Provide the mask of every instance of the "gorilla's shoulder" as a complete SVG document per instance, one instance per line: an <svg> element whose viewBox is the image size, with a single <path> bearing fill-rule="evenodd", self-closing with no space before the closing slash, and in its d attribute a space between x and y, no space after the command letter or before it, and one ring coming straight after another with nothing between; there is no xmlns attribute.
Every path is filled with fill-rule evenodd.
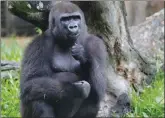
<svg viewBox="0 0 165 118"><path fill-rule="evenodd" d="M88 38L87 39L88 41L92 41L101 42L103 41L103 38L99 35L89 34Z"/></svg>
<svg viewBox="0 0 165 118"><path fill-rule="evenodd" d="M93 34L90 34L87 39L86 41L86 45L89 49L90 50L93 52L97 52L95 51L98 50L96 51L101 50L105 47L105 44L103 40L104 39L102 39L99 37Z"/></svg>
<svg viewBox="0 0 165 118"><path fill-rule="evenodd" d="M46 45L47 40L50 40L48 41L52 40L52 37L50 33L46 31L41 34L34 37L34 39L30 42L28 47L33 47L33 46L37 47L38 46L42 46Z"/></svg>
<svg viewBox="0 0 165 118"><path fill-rule="evenodd" d="M37 37L36 35L28 45L27 48L29 48L36 47L36 48L41 45L42 42L43 44L44 40L44 36L42 35L38 35Z"/></svg>
<svg viewBox="0 0 165 118"><path fill-rule="evenodd" d="M30 42L26 48L25 53L25 54L29 53L33 53L38 51L38 53L42 53L45 52L44 49L49 49L50 46L51 48L52 42L51 44L52 38L51 40L52 37L48 35L48 34L44 32L43 34L39 35L38 35Z"/></svg>

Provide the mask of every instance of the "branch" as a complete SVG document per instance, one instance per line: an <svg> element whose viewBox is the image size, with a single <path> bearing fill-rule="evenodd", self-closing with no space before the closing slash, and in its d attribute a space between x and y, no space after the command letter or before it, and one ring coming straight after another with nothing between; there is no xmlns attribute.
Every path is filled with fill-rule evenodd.
<svg viewBox="0 0 165 118"><path fill-rule="evenodd" d="M18 73L20 69L20 64L17 62L10 61L6 61L2 60L4 61L1 60L1 79L8 78L6 79L10 78L13 79L14 78L18 78L18 76L19 78ZM12 71L11 73L10 71L11 71ZM9 75L9 71L10 73Z"/></svg>
<svg viewBox="0 0 165 118"><path fill-rule="evenodd" d="M10 11L15 15L21 18L22 19L27 21L40 28L44 31L47 29L49 11L50 7L50 2L48 1L41 2L37 1L9 1L8 7L9 11Z"/></svg>
<svg viewBox="0 0 165 118"><path fill-rule="evenodd" d="M20 68L20 64L16 62L10 61L6 61L2 60L4 61L1 60L1 71L7 71L12 70L16 70Z"/></svg>

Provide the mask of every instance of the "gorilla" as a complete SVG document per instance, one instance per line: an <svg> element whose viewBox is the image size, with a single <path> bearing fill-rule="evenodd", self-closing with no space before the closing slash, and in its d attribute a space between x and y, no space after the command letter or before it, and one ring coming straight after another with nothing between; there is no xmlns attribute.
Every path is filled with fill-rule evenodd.
<svg viewBox="0 0 165 118"><path fill-rule="evenodd" d="M103 40L96 36L87 32L87 28L83 12L81 10L78 6L70 2L59 2L51 8L49 15L49 25L47 30L43 34L36 37L27 47L24 53L24 57L22 61L21 70L20 94L21 104L21 114L22 118L37 118L44 117L67 118L95 118L97 114L99 109L99 105L106 91L107 85L107 80L105 75L107 52Z"/></svg>

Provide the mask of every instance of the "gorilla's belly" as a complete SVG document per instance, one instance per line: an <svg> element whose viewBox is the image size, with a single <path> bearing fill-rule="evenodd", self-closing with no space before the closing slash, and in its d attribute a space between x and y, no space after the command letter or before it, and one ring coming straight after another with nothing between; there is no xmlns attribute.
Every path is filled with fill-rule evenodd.
<svg viewBox="0 0 165 118"><path fill-rule="evenodd" d="M63 82L68 82L68 81L72 83L80 80L79 76L74 73L70 72L57 72L53 74L52 77L53 78L55 79L58 78L56 79L60 78L60 81Z"/></svg>

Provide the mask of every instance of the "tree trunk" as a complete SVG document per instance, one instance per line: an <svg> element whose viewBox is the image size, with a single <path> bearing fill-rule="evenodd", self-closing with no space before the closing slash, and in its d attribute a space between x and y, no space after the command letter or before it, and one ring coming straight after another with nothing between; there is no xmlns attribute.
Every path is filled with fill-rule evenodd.
<svg viewBox="0 0 165 118"><path fill-rule="evenodd" d="M109 117L111 112L111 108L115 108L117 100L124 92L127 96L130 90L130 85L133 85L134 89L140 92L142 84L144 80L150 80L154 77L156 70L156 65L152 63L147 59L138 51L136 46L134 46L134 42L131 38L127 25L126 18L126 13L125 6L123 1L98 1L84 2L86 1L81 2L75 1L75 2L84 12L89 30L89 32L102 36L105 42L109 56L109 62L107 70L107 76L109 81L108 86L107 93L104 99L101 104L99 113L98 114L99 117ZM17 2L9 1L9 10L14 14L30 22L45 31L48 25L47 19L48 12L52 5L57 2L38 2L40 1L34 2L35 1L27 2ZM122 98L124 101L130 98ZM21 7L23 3L24 7Z"/></svg>

